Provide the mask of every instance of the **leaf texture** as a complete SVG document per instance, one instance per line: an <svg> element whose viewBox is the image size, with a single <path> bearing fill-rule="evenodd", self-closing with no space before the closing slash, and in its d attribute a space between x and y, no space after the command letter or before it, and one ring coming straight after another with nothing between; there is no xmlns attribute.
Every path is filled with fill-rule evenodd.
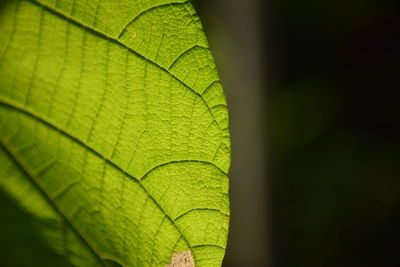
<svg viewBox="0 0 400 267"><path fill-rule="evenodd" d="M190 2L165 0L52 0L10 0L0 4L0 186L27 212L42 224L38 229L41 236L55 252L66 257L75 266L107 266L111 264L126 266L164 266L170 263L174 253L191 250L196 266L220 266L225 252L229 222L228 173L230 161L230 142L226 101L201 24Z"/></svg>

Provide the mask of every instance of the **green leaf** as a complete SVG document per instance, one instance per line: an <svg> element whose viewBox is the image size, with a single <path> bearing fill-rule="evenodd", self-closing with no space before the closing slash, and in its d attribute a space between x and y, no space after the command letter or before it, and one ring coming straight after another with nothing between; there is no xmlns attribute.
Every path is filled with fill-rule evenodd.
<svg viewBox="0 0 400 267"><path fill-rule="evenodd" d="M42 243L73 265L82 266L120 265L127 266L164 266L182 261L194 261L197 266L220 266L225 252L229 220L228 179L227 174L230 162L230 142L226 102L211 54L200 22L190 2L165 0L8 0L0 3L0 187L34 222L33 227Z"/></svg>

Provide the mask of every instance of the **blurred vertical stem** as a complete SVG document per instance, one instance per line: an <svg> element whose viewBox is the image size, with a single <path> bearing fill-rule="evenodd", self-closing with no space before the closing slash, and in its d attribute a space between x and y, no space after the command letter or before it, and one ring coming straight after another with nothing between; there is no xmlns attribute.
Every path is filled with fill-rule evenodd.
<svg viewBox="0 0 400 267"><path fill-rule="evenodd" d="M268 229L267 221L268 185L266 172L265 137L264 105L266 95L263 91L265 83L265 72L262 53L263 45L261 23L262 2L258 0L214 0L208 1L203 0L195 2L199 11L214 54L227 97L230 111L230 125L232 137L232 161L230 173L230 195L232 212L227 254L223 266L269 266Z"/></svg>

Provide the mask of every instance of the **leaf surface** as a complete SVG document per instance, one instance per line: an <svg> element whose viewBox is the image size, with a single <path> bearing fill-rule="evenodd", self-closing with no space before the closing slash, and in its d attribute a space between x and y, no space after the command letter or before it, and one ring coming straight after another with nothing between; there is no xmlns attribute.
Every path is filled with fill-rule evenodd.
<svg viewBox="0 0 400 267"><path fill-rule="evenodd" d="M190 2L165 0L92 0L88 1L56 0L11 0L0 4L0 186L27 212L38 222L38 231L45 242L57 253L66 257L71 264L78 266L122 265L127 266L163 266L169 264L175 255L193 255L196 266L220 266L224 255L229 222L228 173L230 158L230 142L226 102L211 54L200 22Z"/></svg>

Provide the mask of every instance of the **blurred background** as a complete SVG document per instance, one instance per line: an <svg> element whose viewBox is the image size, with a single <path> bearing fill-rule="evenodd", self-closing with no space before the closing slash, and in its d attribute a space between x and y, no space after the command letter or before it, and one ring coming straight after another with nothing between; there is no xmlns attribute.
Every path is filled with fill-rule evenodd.
<svg viewBox="0 0 400 267"><path fill-rule="evenodd" d="M389 267L400 266L400 87L400 16L399 1L346 0L193 0L202 20L212 48L227 95L230 111L233 156L230 187L232 214L229 244L224 266L325 267L365 267L372 266Z"/></svg>

